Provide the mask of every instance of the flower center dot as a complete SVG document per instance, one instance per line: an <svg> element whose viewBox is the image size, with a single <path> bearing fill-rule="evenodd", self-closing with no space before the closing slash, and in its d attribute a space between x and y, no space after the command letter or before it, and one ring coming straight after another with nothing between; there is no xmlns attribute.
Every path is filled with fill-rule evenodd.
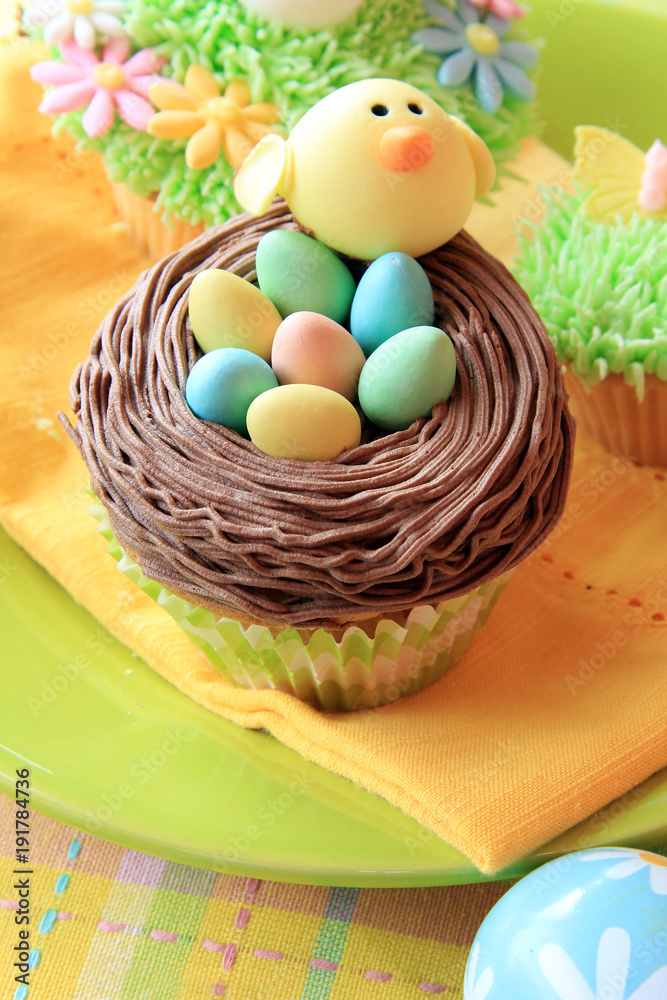
<svg viewBox="0 0 667 1000"><path fill-rule="evenodd" d="M496 32L485 24L474 23L467 26L466 31L466 38L471 48L476 52L482 55L494 55L498 50L500 46L500 40Z"/></svg>
<svg viewBox="0 0 667 1000"><path fill-rule="evenodd" d="M97 85L108 89L117 89L123 86L124 82L124 75L120 67L116 65L107 63L101 63L94 68L92 76Z"/></svg>
<svg viewBox="0 0 667 1000"><path fill-rule="evenodd" d="M71 15L76 16L81 15L85 16L90 15L93 11L93 0L67 0L66 8Z"/></svg>
<svg viewBox="0 0 667 1000"><path fill-rule="evenodd" d="M208 103L207 109L210 115L219 121L225 123L231 123L237 120L240 114L240 108L236 101L223 97L217 97L210 100Z"/></svg>

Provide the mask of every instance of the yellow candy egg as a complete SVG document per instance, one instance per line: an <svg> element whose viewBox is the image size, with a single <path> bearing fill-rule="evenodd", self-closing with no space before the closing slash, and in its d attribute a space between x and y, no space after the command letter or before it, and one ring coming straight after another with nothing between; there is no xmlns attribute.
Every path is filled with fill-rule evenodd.
<svg viewBox="0 0 667 1000"><path fill-rule="evenodd" d="M273 457L306 461L330 461L343 452L359 445L361 436L361 423L358 413L348 400L330 389L314 385L295 384L281 386L264 392L251 403L246 418L249 435L256 447Z"/></svg>
<svg viewBox="0 0 667 1000"><path fill-rule="evenodd" d="M189 315L194 335L201 349L205 353L221 348L239 348L254 353L269 363L274 335L283 319L274 305L256 286L228 271L212 268L199 273L192 282L189 295Z"/></svg>

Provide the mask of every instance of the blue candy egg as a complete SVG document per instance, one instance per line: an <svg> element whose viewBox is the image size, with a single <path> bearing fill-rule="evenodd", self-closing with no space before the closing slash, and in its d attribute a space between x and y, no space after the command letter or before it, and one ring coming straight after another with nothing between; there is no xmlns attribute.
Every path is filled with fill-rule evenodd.
<svg viewBox="0 0 667 1000"><path fill-rule="evenodd" d="M402 252L391 252L379 257L368 267L357 288L352 304L350 318L350 331L362 348L367 357L389 338L406 329L421 326L432 326L434 321L434 299L429 279L424 270L415 259Z"/></svg>
<svg viewBox="0 0 667 1000"><path fill-rule="evenodd" d="M620 848L581 851L555 860L531 873L511 888L486 917L475 939L466 970L463 1000L665 1000L667 996L667 859L646 851Z"/></svg>
<svg viewBox="0 0 667 1000"><path fill-rule="evenodd" d="M247 437L246 416L248 409L253 400L262 393L278 386L278 381L269 365L256 354L237 348L219 348L206 354L196 362L189 375L186 384L186 400L190 408L198 418L219 423Z"/></svg>

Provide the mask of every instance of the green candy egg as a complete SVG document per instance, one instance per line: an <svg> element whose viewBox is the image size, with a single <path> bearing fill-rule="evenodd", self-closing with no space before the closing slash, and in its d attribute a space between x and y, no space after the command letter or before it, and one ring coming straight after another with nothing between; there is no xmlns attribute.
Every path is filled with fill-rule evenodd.
<svg viewBox="0 0 667 1000"><path fill-rule="evenodd" d="M316 240L300 232L278 229L264 235L259 242L256 254L257 279L260 289L274 304L283 318L293 313L302 311L319 313L342 325L348 319L355 292L355 283L346 265L330 250Z"/></svg>
<svg viewBox="0 0 667 1000"><path fill-rule="evenodd" d="M359 400L366 417L383 430L394 431L406 429L420 416L429 416L434 405L450 396L456 377L456 360L454 346L448 335L436 327L420 326L402 331L386 341L371 354L362 370L359 382Z"/></svg>

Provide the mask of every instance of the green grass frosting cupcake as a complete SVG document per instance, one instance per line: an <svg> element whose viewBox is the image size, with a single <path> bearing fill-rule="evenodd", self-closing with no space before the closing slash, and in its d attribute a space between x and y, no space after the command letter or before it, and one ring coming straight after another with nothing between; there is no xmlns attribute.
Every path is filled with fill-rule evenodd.
<svg viewBox="0 0 667 1000"><path fill-rule="evenodd" d="M102 65L92 67L94 90L67 92L58 75L41 63L33 69L33 77L51 88L40 108L56 117L56 127L102 155L110 180L124 190L115 190L120 208L128 218L141 212L136 199L149 199L150 213L168 223L200 228L221 224L240 211L231 185L237 165L225 144L211 162L192 167L192 128L181 120L158 135L149 123L150 113L162 106L141 105L140 115L116 97L119 80L116 49L124 37L129 45L119 65L126 77L138 55L149 52L153 60L128 86L136 105L153 101L151 86L159 78L183 84L192 66L211 74L223 100L230 86L244 85L253 108L273 106L276 115L270 126L287 134L306 111L327 94L351 82L372 77L394 77L416 85L451 113L461 116L484 139L499 166L516 156L521 138L536 131L532 83L521 67L531 68L537 58L537 50L517 39L516 24L485 7L458 0L454 9L438 0L360 0L356 3L328 0L332 23L315 28L266 17L257 10L283 12L300 4L291 0L89 0L90 12L73 14L64 0L39 0L23 14L25 27L51 43L54 60L78 67L95 60ZM447 69L452 44L465 61L467 73L453 76ZM108 92L106 119L97 114L91 128L91 111L96 101L101 107ZM144 216L135 221L140 242L151 242L140 230L151 225ZM450 31L470 21L476 31ZM192 109L192 104L175 103L177 109ZM209 111L201 104L195 113L207 115ZM455 39L442 48L444 36Z"/></svg>
<svg viewBox="0 0 667 1000"><path fill-rule="evenodd" d="M568 386L579 425L608 449L618 451L643 464L667 465L667 203L667 149L658 141L646 155L616 133L584 126L577 130L575 177L579 184L576 194L544 190L545 214L541 223L522 223L518 235L520 251L514 271L544 322L560 361L568 367Z"/></svg>

